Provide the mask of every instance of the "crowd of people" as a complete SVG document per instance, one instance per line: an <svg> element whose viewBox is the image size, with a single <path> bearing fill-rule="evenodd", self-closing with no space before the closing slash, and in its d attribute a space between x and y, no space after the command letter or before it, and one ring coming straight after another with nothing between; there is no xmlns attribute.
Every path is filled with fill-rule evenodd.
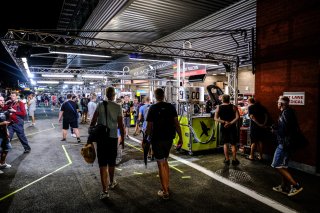
<svg viewBox="0 0 320 213"><path fill-rule="evenodd" d="M77 138L77 142L81 143L79 128L79 123L84 124L90 122L90 127L100 124L106 127L106 131L100 136L97 142L97 154L102 187L100 198L104 199L110 197L108 189L113 189L119 184L114 178L118 145L124 146L124 140L129 137L129 129L131 125L131 116L133 113L135 124L133 135L137 135L142 131L144 139L142 145L147 142L151 143L151 151L149 155L155 159L158 165L161 188L157 194L163 199L169 199L170 195L169 186L169 168L167 159L176 134L179 138L177 147L181 147L183 142L177 112L174 106L164 101L164 91L159 88L154 91L155 103L151 104L149 96L144 98L141 104L136 97L132 102L129 96L120 97L120 99L115 99L116 94L114 87L108 87L105 94L107 99L103 101L97 100L96 94L78 96L70 94L66 95L66 100L60 103L59 120L62 124L62 141L66 141L68 129ZM32 125L35 125L34 112L38 103L38 96L29 95L26 104L19 100L17 92L12 92L7 102L4 97L0 96L0 143L1 147L0 170L12 167L6 161L6 157L11 147L11 141L15 132L24 149L24 153L29 153L31 149L24 131L24 119L27 114L26 107L28 107L29 115L32 119ZM288 170L288 163L290 152L290 140L297 124L293 109L289 105L289 97L279 96L278 107L280 114L277 125L273 125L272 131L277 137L278 143L271 166L277 170L282 178L282 184L272 189L292 197L303 190L301 186L292 176ZM215 110L214 120L220 123L220 130L221 140L224 145L225 164L229 165L231 160L232 165L236 166L240 163L237 157L237 124L240 117L238 108L230 103L230 95L222 95L221 99L222 103ZM251 151L248 159L253 161L255 149L259 152L258 158L261 159L263 155L263 142L265 135L271 124L268 119L268 115L264 108L258 105L253 98L249 98L248 114L251 120L250 130L251 142ZM232 157L229 156L229 144L231 147Z"/></svg>

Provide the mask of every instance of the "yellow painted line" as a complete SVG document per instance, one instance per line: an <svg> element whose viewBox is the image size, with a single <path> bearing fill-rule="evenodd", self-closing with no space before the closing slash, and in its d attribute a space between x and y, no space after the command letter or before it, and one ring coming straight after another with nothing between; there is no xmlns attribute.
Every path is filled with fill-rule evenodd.
<svg viewBox="0 0 320 213"><path fill-rule="evenodd" d="M181 173L185 173L183 171L173 166L168 165L170 166L169 167Z"/></svg>
<svg viewBox="0 0 320 213"><path fill-rule="evenodd" d="M0 198L0 202L1 201L9 197L26 188L36 183L53 174L59 171L72 164L72 162L65 148L65 145L62 145L63 148L65 153L68 160L68 164L65 165L48 174L43 176L32 182L14 191L8 194L3 197Z"/></svg>
<svg viewBox="0 0 320 213"><path fill-rule="evenodd" d="M126 142L124 143L131 147L139 151L143 152L144 151L140 148L138 148Z"/></svg>
<svg viewBox="0 0 320 213"><path fill-rule="evenodd" d="M138 172L134 172L134 174L139 175L143 175L143 173Z"/></svg>
<svg viewBox="0 0 320 213"><path fill-rule="evenodd" d="M190 179L192 177L190 176L183 176L180 178L185 179Z"/></svg>

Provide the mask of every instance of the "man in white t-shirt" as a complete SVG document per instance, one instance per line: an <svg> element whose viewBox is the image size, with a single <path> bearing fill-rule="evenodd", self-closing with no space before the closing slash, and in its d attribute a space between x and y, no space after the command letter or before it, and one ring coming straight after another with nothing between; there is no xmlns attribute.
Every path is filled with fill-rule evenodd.
<svg viewBox="0 0 320 213"><path fill-rule="evenodd" d="M88 104L88 116L89 120L92 120L92 118L97 106L96 101L96 94L93 94L91 98L89 103Z"/></svg>

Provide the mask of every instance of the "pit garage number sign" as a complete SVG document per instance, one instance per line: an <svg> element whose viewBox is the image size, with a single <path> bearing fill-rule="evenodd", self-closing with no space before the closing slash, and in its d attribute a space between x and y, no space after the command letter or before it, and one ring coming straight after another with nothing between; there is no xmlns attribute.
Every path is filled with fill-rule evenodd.
<svg viewBox="0 0 320 213"><path fill-rule="evenodd" d="M289 97L290 101L289 105L305 105L305 92L284 92L283 95Z"/></svg>

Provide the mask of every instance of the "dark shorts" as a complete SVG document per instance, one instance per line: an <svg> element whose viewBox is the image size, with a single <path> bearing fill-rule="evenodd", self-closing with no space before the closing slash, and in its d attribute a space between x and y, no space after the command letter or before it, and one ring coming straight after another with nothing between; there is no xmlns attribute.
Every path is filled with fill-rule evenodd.
<svg viewBox="0 0 320 213"><path fill-rule="evenodd" d="M153 141L151 142L152 146L152 148L154 155L155 159L160 160L166 158L166 160L169 156L170 150L172 146L173 142L172 138L170 141L170 139L168 140L161 140Z"/></svg>
<svg viewBox="0 0 320 213"><path fill-rule="evenodd" d="M0 154L2 151L7 152L12 148L11 144L8 138L4 137L1 136L0 139Z"/></svg>
<svg viewBox="0 0 320 213"><path fill-rule="evenodd" d="M266 141L268 137L269 137L267 133L267 129L263 128L260 128L256 127L254 128L250 128L250 134L251 142L254 143L258 142L262 142Z"/></svg>
<svg viewBox="0 0 320 213"><path fill-rule="evenodd" d="M71 128L78 128L78 121L76 120L71 121L65 120L63 120L62 125L63 123L63 128L64 130L68 130L70 125Z"/></svg>
<svg viewBox="0 0 320 213"><path fill-rule="evenodd" d="M106 140L100 141L97 144L97 155L99 167L111 166L115 166L116 165L116 161L118 144L118 139L116 138L110 138L108 137L104 139Z"/></svg>
<svg viewBox="0 0 320 213"><path fill-rule="evenodd" d="M123 119L124 127L128 127L129 128L130 127L131 119L130 117L124 117Z"/></svg>
<svg viewBox="0 0 320 213"><path fill-rule="evenodd" d="M82 111L83 113L87 113L88 112L88 108L86 107L82 107Z"/></svg>
<svg viewBox="0 0 320 213"><path fill-rule="evenodd" d="M221 142L224 144L231 143L229 144L236 145L238 139L237 134L237 129L232 127L231 128L227 128L225 129L221 128L220 132L221 136Z"/></svg>

